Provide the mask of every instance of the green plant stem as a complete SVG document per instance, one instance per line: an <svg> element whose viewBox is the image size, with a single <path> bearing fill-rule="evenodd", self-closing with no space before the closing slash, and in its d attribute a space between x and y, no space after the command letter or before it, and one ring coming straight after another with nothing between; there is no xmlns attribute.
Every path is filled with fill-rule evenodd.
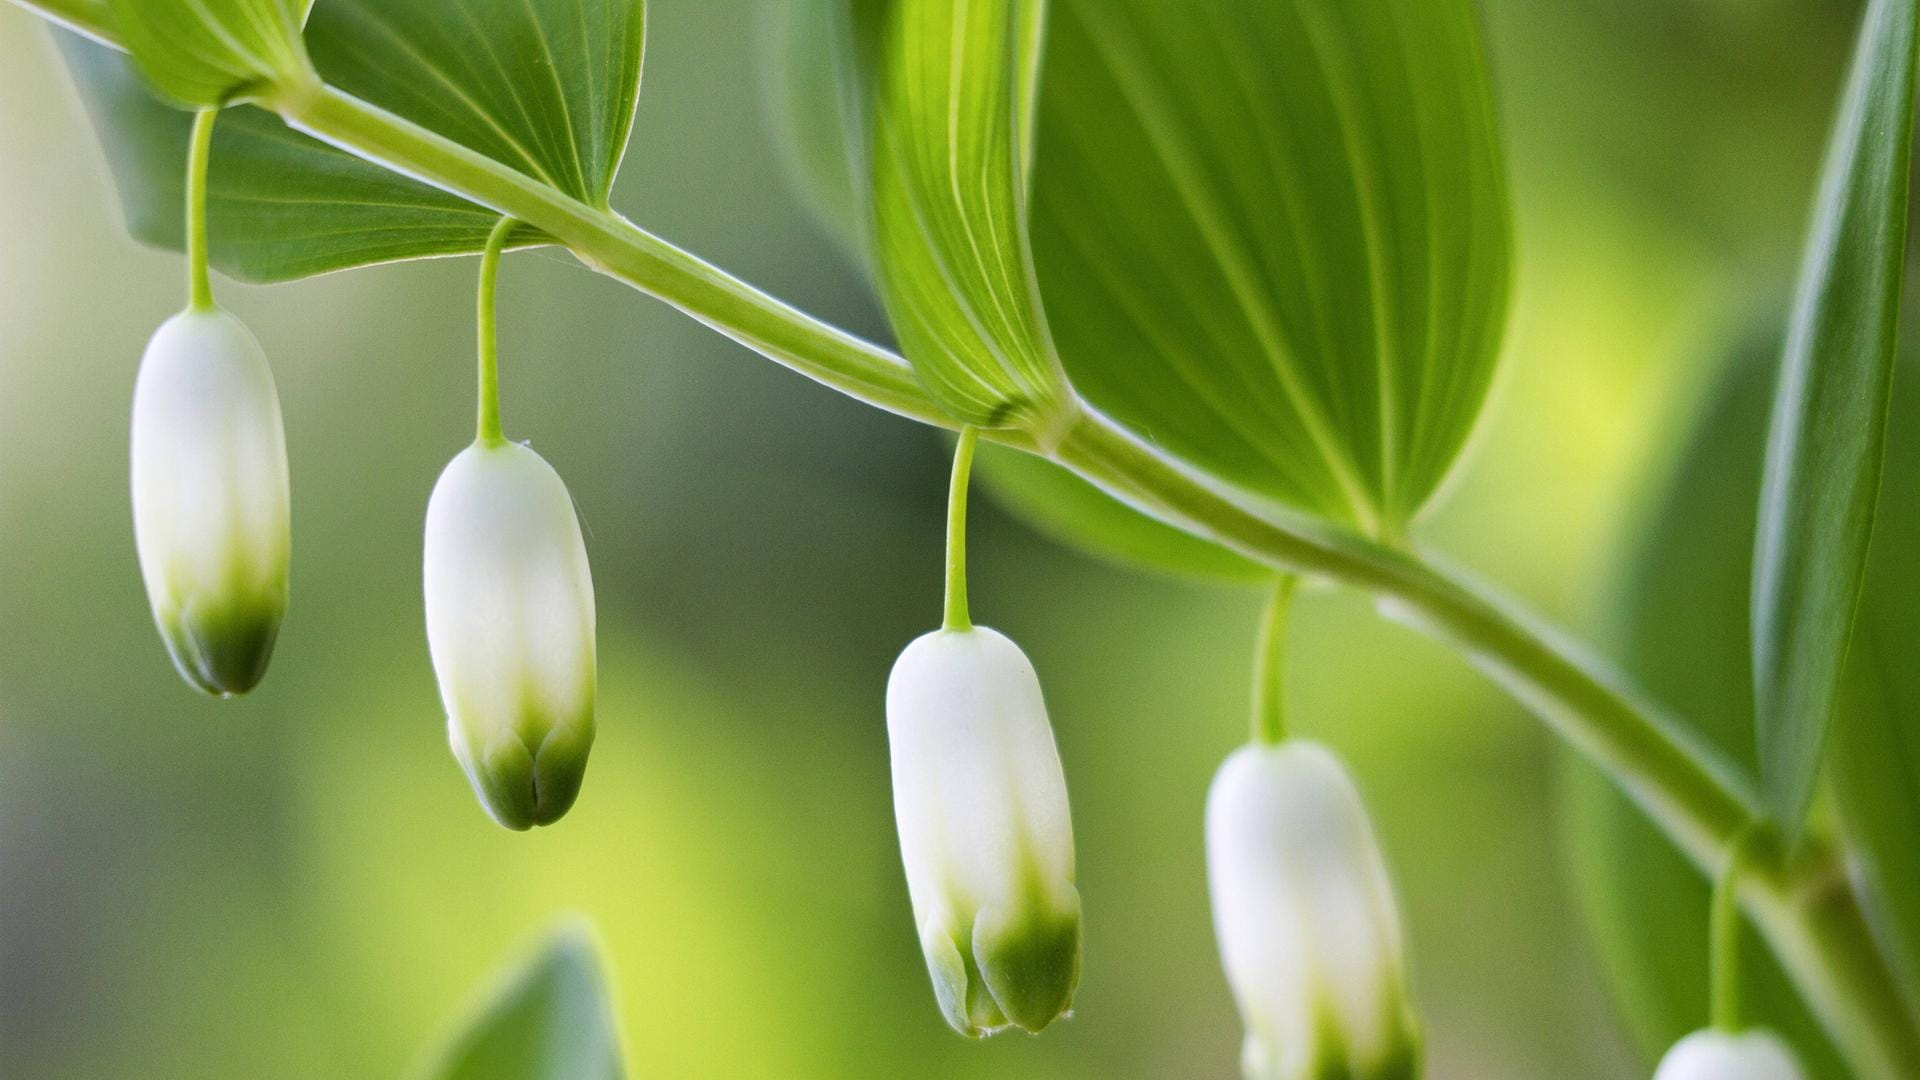
<svg viewBox="0 0 1920 1080"><path fill-rule="evenodd" d="M971 468L979 436L979 428L968 426L961 430L955 450L950 483L947 517L944 611L943 628L948 631L966 631L972 628L968 601L966 540L968 504Z"/></svg>
<svg viewBox="0 0 1920 1080"><path fill-rule="evenodd" d="M1286 572L1329 579L1376 595L1382 612L1454 646L1608 774L1704 871L1719 866L1725 850L1758 815L1758 798L1742 774L1632 692L1607 667L1479 587L1417 556L1278 511L1249 509L1090 410L1077 417L1049 456L1126 502ZM944 428L957 426L929 399L899 356L799 311L631 224L606 208L589 206L400 117L322 84L311 82L262 99L296 129L526 222L567 247L585 264L677 307L709 327L818 382L895 414ZM1844 853L1816 836L1790 855L1768 830L1752 836L1742 901L1806 998L1862 1078L1898 1080L1920 1056L1920 1018L1872 934L1862 899L1844 872ZM94 0L18 0L113 44L115 36ZM988 437L1030 451L1034 441L1017 431L994 431Z"/></svg>
<svg viewBox="0 0 1920 1080"><path fill-rule="evenodd" d="M1737 1033L1741 1027L1740 1004L1740 919L1739 888L1744 865L1744 835L1727 847L1720 870L1715 879L1710 908L1710 1020L1713 1027L1725 1033Z"/></svg>
<svg viewBox="0 0 1920 1080"><path fill-rule="evenodd" d="M1253 742L1277 746L1287 738L1285 710L1285 656L1288 620L1298 579L1294 575L1282 573L1275 582L1263 609L1255 650L1250 734Z"/></svg>
<svg viewBox="0 0 1920 1080"><path fill-rule="evenodd" d="M214 308L208 265L209 260L207 215L208 179L213 131L219 114L219 108L208 108L197 111L190 135L185 186L185 234L189 281L189 307L197 312Z"/></svg>
<svg viewBox="0 0 1920 1080"><path fill-rule="evenodd" d="M478 380L476 438L482 445L492 445L503 441L500 415L496 303L499 266L506 242L518 223L510 217L503 217L491 231L482 255L477 293Z"/></svg>

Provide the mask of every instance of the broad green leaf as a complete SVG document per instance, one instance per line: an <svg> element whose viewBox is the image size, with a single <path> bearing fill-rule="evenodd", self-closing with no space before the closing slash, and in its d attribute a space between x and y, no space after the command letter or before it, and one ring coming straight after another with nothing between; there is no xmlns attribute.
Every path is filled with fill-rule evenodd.
<svg viewBox="0 0 1920 1080"><path fill-rule="evenodd" d="M1757 498L1769 375L1765 362L1742 363L1690 440L1676 475L1644 515L1649 529L1635 546L1621 583L1609 593L1626 598L1620 617L1621 656L1639 683L1693 726L1693 733L1749 767L1754 763L1750 661L1744 634L1753 500ZM1565 807L1569 852L1582 905L1595 933L1598 954L1637 1042L1650 1059L1708 1020L1708 883L1700 871L1600 772L1569 757ZM1743 951L1743 1012L1787 1035L1823 1080L1847 1080L1848 1074L1767 949L1750 930Z"/></svg>
<svg viewBox="0 0 1920 1080"><path fill-rule="evenodd" d="M1271 582L1275 571L1177 528L1139 513L1065 469L1033 455L989 443L981 443L975 467L991 496L1046 534L1098 556L1119 563L1185 577L1244 582Z"/></svg>
<svg viewBox="0 0 1920 1080"><path fill-rule="evenodd" d="M861 96L849 114L865 121L860 130L872 216L872 248L881 292L901 347L929 392L956 418L976 426L1030 428L1044 443L1071 414L1060 366L1039 300L1028 239L1027 143L1041 0L851 0Z"/></svg>
<svg viewBox="0 0 1920 1080"><path fill-rule="evenodd" d="M422 1076L422 1080L617 1080L624 1076L621 1053L596 946L585 928L569 928L556 933L532 959L509 972L478 1012L465 1023Z"/></svg>
<svg viewBox="0 0 1920 1080"><path fill-rule="evenodd" d="M1766 454L1753 573L1751 621L1760 772L1772 810L1789 835L1798 832L1810 802L1842 673L1868 555L1883 462L1905 244L1916 46L1916 0L1875 0L1869 5L1831 143L1794 305Z"/></svg>
<svg viewBox="0 0 1920 1080"><path fill-rule="evenodd" d="M119 37L151 84L172 102L190 108L218 106L283 81L311 78L310 67L301 42L301 28L312 0L109 0Z"/></svg>
<svg viewBox="0 0 1920 1080"><path fill-rule="evenodd" d="M793 0L769 8L769 40L776 51L767 66L777 74L769 83L770 110L787 138L788 150L800 188L831 233L856 250L864 250L872 232L860 206L868 157L857 132L864 131L857 80L855 17L885 11L871 6L857 10L845 0ZM1188 577L1250 581L1271 579L1271 571L1131 508L1058 467L1030 455L983 443L976 463L985 487L1000 503L1044 533L1096 555L1130 565ZM1032 149L1044 4L1029 5L1021 49L1030 54L1020 68L1016 121L1024 158Z"/></svg>
<svg viewBox="0 0 1920 1080"><path fill-rule="evenodd" d="M226 110L216 127L209 179L209 227L212 264L234 278L259 282L291 279L372 263L481 250L498 214L364 161L291 130L272 114L244 105ZM167 107L152 96L124 54L64 32L57 38L105 149L130 233L143 243L176 250L183 248L184 171L190 114ZM529 229L514 238L516 245L536 242L538 234Z"/></svg>
<svg viewBox="0 0 1920 1080"><path fill-rule="evenodd" d="M604 207L630 132L639 85L645 20L643 0L325 0L313 12L307 45L321 74L335 86L433 130L592 205Z"/></svg>
<svg viewBox="0 0 1920 1080"><path fill-rule="evenodd" d="M594 205L604 206L629 132L637 93L644 21L641 0L326 0L312 13L306 45L323 77L348 92L414 120ZM238 107L219 120L210 174L210 235L214 265L242 280L278 281L386 261L479 252L498 214L287 130L274 116ZM66 45L67 55L105 145L131 229L142 242L180 247L186 117L170 116L127 75L125 60L89 43ZM516 246L539 242L540 234L528 228L514 237Z"/></svg>
<svg viewBox="0 0 1920 1080"><path fill-rule="evenodd" d="M1226 481L1368 531L1394 532L1422 507L1452 466L1485 399L1503 328L1509 284L1510 241L1503 169L1475 12L1469 0L1054 0L1040 100L1032 243L1055 339L1073 384L1098 407L1166 449Z"/></svg>

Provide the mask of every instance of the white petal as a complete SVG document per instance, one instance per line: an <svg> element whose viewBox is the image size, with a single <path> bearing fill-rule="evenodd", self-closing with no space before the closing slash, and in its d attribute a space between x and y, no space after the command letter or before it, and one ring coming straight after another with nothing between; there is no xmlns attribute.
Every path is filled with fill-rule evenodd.
<svg viewBox="0 0 1920 1080"><path fill-rule="evenodd" d="M131 481L136 537L144 579L156 619L175 647L175 634L195 639L185 649L202 648L221 622L267 622L267 648L285 603L290 536L289 479L282 417L271 372L258 342L242 323L224 311L188 311L169 320L155 333L142 360L134 395L131 438Z"/></svg>
<svg viewBox="0 0 1920 1080"><path fill-rule="evenodd" d="M1681 1040L1663 1057L1653 1080L1803 1080L1803 1072L1790 1048L1771 1032L1757 1029L1739 1033L1727 1033L1714 1030L1698 1031Z"/></svg>
<svg viewBox="0 0 1920 1080"><path fill-rule="evenodd" d="M1279 746L1247 746L1231 756L1218 773L1207 803L1207 845L1210 888L1223 964L1249 1030L1248 1060L1260 1062L1263 1075L1282 1077L1315 1075L1323 1059L1344 1060L1361 1076L1406 1056L1416 1041L1406 993L1401 933L1391 887L1359 794L1336 759L1321 746L1295 741ZM1322 1045L1328 1035L1340 1038L1340 1046Z"/></svg>
<svg viewBox="0 0 1920 1080"><path fill-rule="evenodd" d="M577 518L563 482L540 456L520 444L473 445L455 458L439 478L428 507L424 556L425 603L430 650L446 708L453 748L480 790L490 764L501 756L537 758L544 748L579 754L581 768L590 739L595 687L595 613L589 566ZM509 810L502 822L516 828L544 821L519 819ZM479 794L498 818L505 809L482 789Z"/></svg>
<svg viewBox="0 0 1920 1080"><path fill-rule="evenodd" d="M983 906L1021 900L1035 870L1043 884L1071 888L1075 859L1064 777L1036 675L1021 649L1000 633L983 627L965 631L936 631L914 641L897 660L888 686L887 703L897 821L916 910L934 911L963 904L966 918Z"/></svg>

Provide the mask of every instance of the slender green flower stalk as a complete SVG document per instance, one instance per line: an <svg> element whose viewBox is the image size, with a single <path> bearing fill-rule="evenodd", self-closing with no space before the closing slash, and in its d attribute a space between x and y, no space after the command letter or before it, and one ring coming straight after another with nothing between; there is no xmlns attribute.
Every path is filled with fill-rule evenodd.
<svg viewBox="0 0 1920 1080"><path fill-rule="evenodd" d="M1689 1035L1674 1046L1663 1059L1654 1075L1654 1080L1804 1080L1806 1074L1788 1045L1769 1031L1754 1029L1738 1033L1707 1029Z"/></svg>
<svg viewBox="0 0 1920 1080"><path fill-rule="evenodd" d="M1282 744L1248 744L1229 757L1214 781L1206 808L1207 857L1216 931L1224 967L1247 1030L1242 1061L1248 1080L1412 1080L1419 1072L1421 1040L1408 990L1402 933L1391 885L1359 793L1334 755L1318 744L1293 739Z"/></svg>
<svg viewBox="0 0 1920 1080"><path fill-rule="evenodd" d="M136 543L152 614L174 664L187 683L213 696L230 697L251 690L264 676L287 604L290 545L290 486L282 415L270 367L258 342L241 321L214 306L206 268L205 183L215 110L205 110L196 121L189 157L188 212L190 307L161 326L146 347L134 392L131 434L131 484Z"/></svg>
<svg viewBox="0 0 1920 1080"><path fill-rule="evenodd" d="M1788 1044L1768 1030L1747 1028L1742 1021L1739 996L1740 912L1738 897L1752 834L1750 829L1731 843L1715 880L1710 909L1710 1008L1712 1027L1689 1035L1673 1046L1660 1064L1653 1080L1803 1080L1805 1073Z"/></svg>
<svg viewBox="0 0 1920 1080"><path fill-rule="evenodd" d="M559 476L535 451L500 436L492 322L492 294L498 259L512 222L501 222L483 259L481 283L481 405L476 442L454 458L437 482L427 512L423 567L426 619L430 650L448 719L450 744L484 808L501 825L516 831L554 823L572 807L581 785L595 730L596 659L594 598L586 550L571 498Z"/></svg>
<svg viewBox="0 0 1920 1080"><path fill-rule="evenodd" d="M964 576L965 489L975 431L964 432L956 458L950 509L946 625L910 643L892 669L886 704L897 827L917 928L941 1011L955 1031L977 1038L1013 1025L1035 1034L1069 1011L1080 973L1081 907L1075 882L1074 849L1066 783L1037 677L1025 654L1003 634L969 622Z"/></svg>

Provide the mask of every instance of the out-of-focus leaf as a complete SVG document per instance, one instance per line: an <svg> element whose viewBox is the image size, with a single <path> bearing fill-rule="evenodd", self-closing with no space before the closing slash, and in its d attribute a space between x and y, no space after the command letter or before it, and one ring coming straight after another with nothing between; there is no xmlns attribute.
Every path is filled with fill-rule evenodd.
<svg viewBox="0 0 1920 1080"><path fill-rule="evenodd" d="M217 106L283 79L310 77L310 68L301 40L301 28L312 0L109 0L120 42L131 52L145 78L168 99L189 109Z"/></svg>
<svg viewBox="0 0 1920 1080"><path fill-rule="evenodd" d="M510 972L481 1009L454 1036L423 1075L423 1080L620 1080L625 1071L597 948L584 927L571 927L556 933L532 959Z"/></svg>
<svg viewBox="0 0 1920 1080"><path fill-rule="evenodd" d="M1503 167L1475 12L1469 0L1055 0L1041 90L1033 241L1048 313L1066 370L1085 397L1147 438L1224 480L1369 531L1392 531L1419 511L1453 464L1484 401L1503 328L1509 287L1510 240Z"/></svg>
<svg viewBox="0 0 1920 1080"><path fill-rule="evenodd" d="M367 162L288 129L276 116L244 105L227 110L217 125L209 178L210 259L223 273L248 282L287 280L360 265L481 250L498 214ZM102 142L130 233L143 243L180 251L184 242L184 173L190 114L167 107L151 95L124 54L69 34L58 34L62 51ZM530 229L514 236L516 245L537 241L538 233Z"/></svg>
<svg viewBox="0 0 1920 1080"><path fill-rule="evenodd" d="M1857 869L1866 882L1876 928L1897 960L1916 1005L1920 1008L1920 664L1915 664L1915 645L1920 642L1920 565L1913 554L1920 549L1920 405L1914 402L1920 391L1908 370L1895 394L1888 460L1861 607L1848 660L1847 687L1835 725L1834 751L1827 774L1846 833L1856 843Z"/></svg>
<svg viewBox="0 0 1920 1080"><path fill-rule="evenodd" d="M1766 453L1753 572L1751 623L1760 773L1772 809L1786 833L1797 834L1810 803L1842 674L1865 572L1881 477L1907 225L1907 191L1915 90L1916 0L1875 0L1869 5L1827 158L1788 336Z"/></svg>
<svg viewBox="0 0 1920 1080"><path fill-rule="evenodd" d="M852 0L847 31L853 36L860 96L846 115L855 118L865 158L875 268L891 322L905 354L929 392L957 419L984 427L1028 427L1045 439L1068 413L1065 384L1035 283L1028 233L1027 141L1042 0Z"/></svg>
<svg viewBox="0 0 1920 1080"><path fill-rule="evenodd" d="M1616 594L1627 599L1620 621L1624 660L1639 682L1739 763L1754 761L1750 664L1745 638L1748 574L1768 390L1765 363L1742 363L1691 440L1676 477L1646 515L1648 529ZM1637 1042L1651 1058L1708 1020L1708 884L1702 875L1600 772L1570 758L1566 806L1570 853L1583 906L1595 932L1598 950ZM1743 1012L1789 1036L1817 1077L1846 1080L1847 1072L1757 934L1746 933L1743 951Z"/></svg>
<svg viewBox="0 0 1920 1080"><path fill-rule="evenodd" d="M785 155L801 190L829 233L863 258L868 241L867 214L861 202L866 185L856 179L857 161L845 121L852 107L851 73L843 70L849 62L843 50L850 44L847 0L788 0L766 7L768 54L763 68L771 73L764 86L768 111L785 144Z"/></svg>
<svg viewBox="0 0 1920 1080"><path fill-rule="evenodd" d="M975 466L988 491L1001 503L1052 537L1121 564L1187 577L1242 582L1271 582L1275 571L1177 528L1139 513L1065 469L1036 456L989 443L980 444Z"/></svg>
<svg viewBox="0 0 1920 1080"><path fill-rule="evenodd" d="M306 46L321 74L340 88L446 135L592 205L604 206L629 132L639 79L644 19L642 0L329 0L313 11ZM274 116L239 107L220 118L210 170L209 221L212 262L243 281L280 281L385 261L478 252L498 214L288 130ZM71 42L64 49L106 148L132 233L143 242L179 249L187 116L165 108L135 79L125 58L92 43ZM515 246L539 242L540 233L525 228L512 239Z"/></svg>
<svg viewBox="0 0 1920 1080"><path fill-rule="evenodd" d="M644 34L644 0L327 0L316 8L308 29L308 47L327 82L419 124L592 205L604 207L629 136L639 86Z"/></svg>

